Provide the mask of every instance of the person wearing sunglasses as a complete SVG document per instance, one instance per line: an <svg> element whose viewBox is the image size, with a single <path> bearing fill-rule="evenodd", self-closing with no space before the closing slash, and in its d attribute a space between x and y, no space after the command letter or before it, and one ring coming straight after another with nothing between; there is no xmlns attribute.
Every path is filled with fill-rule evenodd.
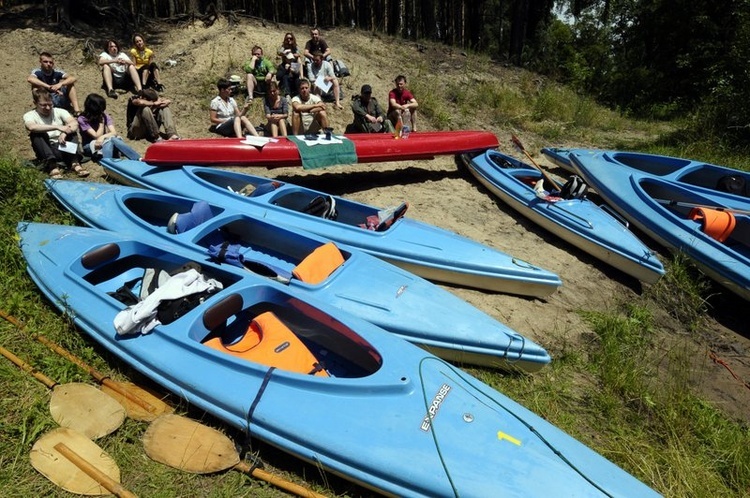
<svg viewBox="0 0 750 498"><path fill-rule="evenodd" d="M303 77L304 66L302 58L302 54L297 44L296 39L293 33L287 32L280 48L277 53L281 59L276 75L279 85L281 93L288 99L298 94L298 87L299 79Z"/></svg>
<svg viewBox="0 0 750 498"><path fill-rule="evenodd" d="M263 50L260 46L256 45L252 49L252 58L244 63L243 69L247 74L247 80L246 80L248 96L247 101L251 102L254 96L255 92L265 92L267 85L274 77L276 70L274 63L269 59L263 55Z"/></svg>

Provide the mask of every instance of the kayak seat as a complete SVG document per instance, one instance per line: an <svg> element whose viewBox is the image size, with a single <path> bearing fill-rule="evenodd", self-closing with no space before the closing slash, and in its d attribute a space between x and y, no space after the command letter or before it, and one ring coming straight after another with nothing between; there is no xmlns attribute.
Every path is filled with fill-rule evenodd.
<svg viewBox="0 0 750 498"><path fill-rule="evenodd" d="M222 337L214 337L204 342L206 346L229 355L282 370L324 377L329 375L306 346L274 313L267 311L255 317L242 337L232 343L226 344Z"/></svg>
<svg viewBox="0 0 750 498"><path fill-rule="evenodd" d="M736 225L736 220L733 214L730 212L712 209L704 207L695 207L690 211L689 216L690 220L698 221L701 225L702 230L711 237L720 242L724 242L730 236Z"/></svg>
<svg viewBox="0 0 750 498"><path fill-rule="evenodd" d="M328 242L314 250L301 261L292 271L292 275L301 281L310 284L315 285L320 283L327 279L336 269L344 263L345 259L341 252L333 242Z"/></svg>
<svg viewBox="0 0 750 498"><path fill-rule="evenodd" d="M531 170L527 168L517 168L506 172L509 173L508 174L524 184L529 186L534 187L539 180L543 178L539 171Z"/></svg>

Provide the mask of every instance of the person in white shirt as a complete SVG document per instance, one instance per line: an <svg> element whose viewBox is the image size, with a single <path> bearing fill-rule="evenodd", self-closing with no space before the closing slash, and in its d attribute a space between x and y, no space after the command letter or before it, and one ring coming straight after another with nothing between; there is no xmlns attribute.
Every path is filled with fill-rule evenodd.
<svg viewBox="0 0 750 498"><path fill-rule="evenodd" d="M310 87L310 82L304 78L299 81L299 95L292 98L292 126L294 135L300 135L310 133L317 133L318 131L329 127L326 110L326 105L319 96L311 94Z"/></svg>
<svg viewBox="0 0 750 498"><path fill-rule="evenodd" d="M121 51L118 43L114 40L107 40L105 47L105 51L100 54L98 63L101 67L103 80L103 86L106 90L109 97L114 99L118 98L115 87L127 90L133 88L139 92L142 88L141 80L133 62L125 53Z"/></svg>
<svg viewBox="0 0 750 498"><path fill-rule="evenodd" d="M235 100L231 95L232 89L232 84L229 80L222 78L217 82L217 86L219 94L211 101L210 106L209 115L211 123L210 131L226 137L234 137L243 138L243 131L254 136L258 135L257 131L250 121L246 114L252 102L251 100L247 100L240 111Z"/></svg>
<svg viewBox="0 0 750 498"><path fill-rule="evenodd" d="M313 94L333 100L337 109L344 109L340 102L340 97L339 82L335 74L332 64L323 58L323 54L316 51L313 55L313 61L309 68L310 73L309 76L310 80L313 84ZM322 84L330 84L328 90L318 87Z"/></svg>
<svg viewBox="0 0 750 498"><path fill-rule="evenodd" d="M43 163L51 178L62 178L63 169L68 168L73 170L81 177L89 176L89 172L83 168L78 161L78 152L77 148L78 140L78 121L67 110L53 106L52 97L48 89L41 88L34 88L32 92L35 108L23 115L24 125L28 132L37 160ZM61 150L72 144L73 148L69 153Z"/></svg>

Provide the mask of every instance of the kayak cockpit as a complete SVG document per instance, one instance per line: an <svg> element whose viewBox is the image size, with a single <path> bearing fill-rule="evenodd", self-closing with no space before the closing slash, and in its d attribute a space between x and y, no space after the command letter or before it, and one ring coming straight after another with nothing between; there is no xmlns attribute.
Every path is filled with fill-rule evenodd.
<svg viewBox="0 0 750 498"><path fill-rule="evenodd" d="M206 309L202 316L203 325L209 331L206 337L196 336L192 337L211 349L244 360L288 371L324 377L329 376L354 378L368 376L377 371L382 364L382 357L367 341L341 322L309 304L274 290L258 288L251 293L231 294ZM262 296L253 294L263 292Z"/></svg>
<svg viewBox="0 0 750 498"><path fill-rule="evenodd" d="M140 304L159 289L151 290L152 284L162 276L173 276L187 268L197 269L204 278L218 281L221 285L220 294L210 294L199 300L189 299L169 321L161 320L156 326L171 326L166 332L175 340L185 340L204 345L220 354L225 354L254 363L307 374L354 378L369 376L382 367L382 356L371 344L343 322L314 305L296 298L262 279L243 286L237 285L242 276L209 264L200 265L159 247L129 240L104 244L85 252L73 269L88 283L121 303L120 309ZM293 351L302 353L298 364L285 358ZM247 332L257 335L254 342ZM143 293L148 287L151 294Z"/></svg>

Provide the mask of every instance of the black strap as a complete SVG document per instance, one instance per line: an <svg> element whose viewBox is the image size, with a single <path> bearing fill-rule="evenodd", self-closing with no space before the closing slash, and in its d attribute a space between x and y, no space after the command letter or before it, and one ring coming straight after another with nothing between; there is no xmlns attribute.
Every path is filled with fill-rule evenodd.
<svg viewBox="0 0 750 498"><path fill-rule="evenodd" d="M218 262L222 262L225 260L225 256L228 248L230 244L228 240L226 240L221 244L221 249L217 257Z"/></svg>
<svg viewBox="0 0 750 498"><path fill-rule="evenodd" d="M248 411L246 419L246 447L249 448L251 443L251 420L254 412L270 380L272 373L277 367L270 367L266 373L259 389Z"/></svg>

